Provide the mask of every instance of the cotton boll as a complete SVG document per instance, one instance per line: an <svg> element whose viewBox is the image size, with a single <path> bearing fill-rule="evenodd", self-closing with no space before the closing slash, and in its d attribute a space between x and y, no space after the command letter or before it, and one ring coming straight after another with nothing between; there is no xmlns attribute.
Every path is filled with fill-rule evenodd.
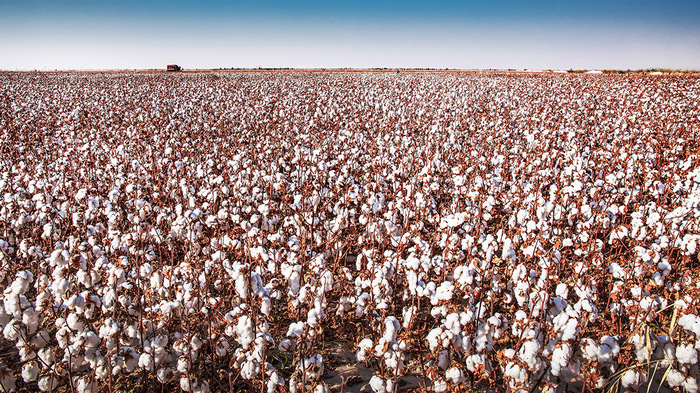
<svg viewBox="0 0 700 393"><path fill-rule="evenodd" d="M447 382L441 379L439 379L434 382L434 389L436 393L442 393L447 391L448 385L447 387Z"/></svg>
<svg viewBox="0 0 700 393"><path fill-rule="evenodd" d="M45 347L39 350L38 351L38 355L44 364L51 366L55 363L55 358L54 351L52 347Z"/></svg>
<svg viewBox="0 0 700 393"><path fill-rule="evenodd" d="M359 348L356 354L357 361L362 362L370 360L366 358L366 351L374 346L372 340L367 338L361 340L358 346Z"/></svg>
<svg viewBox="0 0 700 393"><path fill-rule="evenodd" d="M481 354L475 354L467 356L465 363L468 370L472 372L472 373L476 373L480 368L486 367L486 359L485 355Z"/></svg>
<svg viewBox="0 0 700 393"><path fill-rule="evenodd" d="M620 379L623 387L632 389L636 388L639 384L640 380L640 375L637 371L633 370L627 370L622 374Z"/></svg>
<svg viewBox="0 0 700 393"><path fill-rule="evenodd" d="M453 368L448 369L445 375L445 376L455 384L460 384L465 382L465 378L464 374L462 370L456 367L451 367Z"/></svg>
<svg viewBox="0 0 700 393"><path fill-rule="evenodd" d="M58 387L58 380L52 375L47 375L45 376L44 376L39 379L38 386L40 390L46 392L50 392L54 390Z"/></svg>
<svg viewBox="0 0 700 393"><path fill-rule="evenodd" d="M176 368L178 372L183 373L183 374L188 372L190 363L188 357L186 356L180 356L178 359Z"/></svg>
<svg viewBox="0 0 700 393"><path fill-rule="evenodd" d="M12 292L17 295L21 295L25 293L29 288L32 283L33 279L33 274L29 271L21 271L16 274L16 279L12 283L10 287Z"/></svg>
<svg viewBox="0 0 700 393"><path fill-rule="evenodd" d="M680 364L684 364L691 365L696 364L698 360L697 353L695 349L692 345L688 344L686 345L681 345L677 346L676 351L676 358Z"/></svg>
<svg viewBox="0 0 700 393"><path fill-rule="evenodd" d="M229 342L224 339L222 339L217 342L215 350L217 356L222 357L226 356L228 350L230 346Z"/></svg>
<svg viewBox="0 0 700 393"><path fill-rule="evenodd" d="M25 383L28 383L36 380L40 371L39 366L36 361L31 361L26 363L22 367L22 377Z"/></svg>
<svg viewBox="0 0 700 393"><path fill-rule="evenodd" d="M261 301L261 313L269 316L271 307L271 302L269 297L264 297Z"/></svg>
<svg viewBox="0 0 700 393"><path fill-rule="evenodd" d="M666 381L672 389L680 386L684 383L685 379L685 378L682 373L674 369L670 369L667 374Z"/></svg>
<svg viewBox="0 0 700 393"><path fill-rule="evenodd" d="M281 352L287 352L293 348L294 344L291 340L287 339L283 339L279 344L278 347Z"/></svg>
<svg viewBox="0 0 700 393"><path fill-rule="evenodd" d="M375 393L387 393L386 386L384 379L377 375L374 375L370 380L369 384L372 389Z"/></svg>
<svg viewBox="0 0 700 393"><path fill-rule="evenodd" d="M40 330L30 341L31 345L37 349L41 349L48 345L51 339L49 335L45 330Z"/></svg>
<svg viewBox="0 0 700 393"><path fill-rule="evenodd" d="M73 383L76 389L80 393L93 393L99 391L99 387L98 383L87 376L82 377L75 377Z"/></svg>
<svg viewBox="0 0 700 393"><path fill-rule="evenodd" d="M686 392L691 393L697 393L699 389L698 383L696 378L692 377L687 377L683 383L682 386Z"/></svg>
<svg viewBox="0 0 700 393"><path fill-rule="evenodd" d="M317 385L313 392L314 393L329 393L330 391L328 387L325 383L320 383L322 384Z"/></svg>
<svg viewBox="0 0 700 393"><path fill-rule="evenodd" d="M561 375L563 369L568 368L568 363L571 357L572 353L571 347L567 344L561 344L560 346L556 347L552 353L551 371L553 375L557 376Z"/></svg>
<svg viewBox="0 0 700 393"><path fill-rule="evenodd" d="M519 365L510 361L505 367L504 376L508 382L511 388L516 389L522 388L524 383L528 380L528 374L526 370Z"/></svg>
<svg viewBox="0 0 700 393"><path fill-rule="evenodd" d="M154 367L154 360L152 355L148 353L142 353L139 358L138 365L139 367L149 371L153 371Z"/></svg>
<svg viewBox="0 0 700 393"><path fill-rule="evenodd" d="M74 331L79 332L83 330L84 328L84 323L81 321L79 316L75 313L70 313L66 319L66 322L69 328Z"/></svg>
<svg viewBox="0 0 700 393"><path fill-rule="evenodd" d="M193 387L197 385L197 378L193 376L182 375L180 379L180 386L183 391L189 392Z"/></svg>

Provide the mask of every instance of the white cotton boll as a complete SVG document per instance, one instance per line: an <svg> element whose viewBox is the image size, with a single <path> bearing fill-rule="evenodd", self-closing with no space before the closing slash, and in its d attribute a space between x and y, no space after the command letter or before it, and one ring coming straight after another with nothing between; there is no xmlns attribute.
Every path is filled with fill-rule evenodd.
<svg viewBox="0 0 700 393"><path fill-rule="evenodd" d="M675 388L682 385L685 380L685 378L682 373L674 369L669 369L666 377L666 381L671 388Z"/></svg>
<svg viewBox="0 0 700 393"><path fill-rule="evenodd" d="M314 393L329 393L330 391L328 387L325 383L320 383L322 384L317 385L315 389L314 388Z"/></svg>
<svg viewBox="0 0 700 393"><path fill-rule="evenodd" d="M281 385L275 381L271 379L267 381L267 393L274 393L277 388L278 385ZM276 375L276 372L275 374L272 375Z"/></svg>
<svg viewBox="0 0 700 393"><path fill-rule="evenodd" d="M36 361L32 361L25 363L22 367L22 377L24 382L28 383L36 380L38 376L40 370L38 365Z"/></svg>
<svg viewBox="0 0 700 393"><path fill-rule="evenodd" d="M682 385L685 391L689 393L697 393L699 389L698 383L696 378L692 377L687 377L689 378L686 378Z"/></svg>
<svg viewBox="0 0 700 393"><path fill-rule="evenodd" d="M31 307L25 309L22 316L22 322L27 328L29 334L34 334L38 328L39 324L39 319L43 316L40 312Z"/></svg>
<svg viewBox="0 0 700 393"><path fill-rule="evenodd" d="M541 348L540 343L534 340L530 340L523 343L518 353L518 357L526 364L529 370L536 370L539 364L537 355Z"/></svg>
<svg viewBox="0 0 700 393"><path fill-rule="evenodd" d="M29 271L21 271L16 274L16 279L12 282L11 286L11 290L13 294L21 295L25 293L29 288L33 280L33 274Z"/></svg>
<svg viewBox="0 0 700 393"><path fill-rule="evenodd" d="M506 366L504 371L505 377L509 381L509 385L513 388L519 387L527 381L528 375L527 371L517 364L512 362L508 362Z"/></svg>
<svg viewBox="0 0 700 393"><path fill-rule="evenodd" d="M478 372L479 368L486 365L486 359L485 355L481 354L471 355L467 356L465 362L467 369L473 373Z"/></svg>
<svg viewBox="0 0 700 393"><path fill-rule="evenodd" d="M464 382L465 382L465 378L464 374L462 370L456 367L452 367L446 372L445 376L455 384L460 384Z"/></svg>
<svg viewBox="0 0 700 393"><path fill-rule="evenodd" d="M314 327L318 325L319 321L323 318L324 314L323 310L319 307L320 308L311 308L307 314L307 322L309 326Z"/></svg>
<svg viewBox="0 0 700 393"><path fill-rule="evenodd" d="M278 347L281 352L287 352L292 349L294 345L292 341L288 339L284 339L279 343Z"/></svg>
<svg viewBox="0 0 700 393"><path fill-rule="evenodd" d="M80 393L93 393L98 391L99 387L98 383L88 376L84 376L79 378L75 377L73 383L76 389Z"/></svg>
<svg viewBox="0 0 700 393"><path fill-rule="evenodd" d="M561 344L560 346L556 347L552 353L551 370L552 374L556 376L560 376L562 372L567 366L572 353L571 347L567 344Z"/></svg>
<svg viewBox="0 0 700 393"><path fill-rule="evenodd" d="M203 341L196 335L194 335L191 339L190 341L190 345L193 351L199 351L203 345Z"/></svg>
<svg viewBox="0 0 700 393"><path fill-rule="evenodd" d="M400 327L400 323L399 323L398 319L393 316L389 316L385 321L385 326L386 330L382 338L383 341L389 343L393 342L396 338L397 331Z"/></svg>
<svg viewBox="0 0 700 393"><path fill-rule="evenodd" d="M87 196L87 189L85 188L81 188L75 195L74 197L76 201L80 202L81 200Z"/></svg>
<svg viewBox="0 0 700 393"><path fill-rule="evenodd" d="M676 349L676 358L679 363L689 365L696 364L698 359L696 350L690 343L685 345L679 345Z"/></svg>
<svg viewBox="0 0 700 393"><path fill-rule="evenodd" d="M434 389L436 393L442 393L447 391L447 382L441 379L434 381Z"/></svg>
<svg viewBox="0 0 700 393"><path fill-rule="evenodd" d="M180 381L180 386L183 391L189 392L192 388L193 387L197 385L197 378L193 376L181 376Z"/></svg>
<svg viewBox="0 0 700 393"><path fill-rule="evenodd" d="M79 316L75 313L70 313L66 319L66 322L69 328L74 331L79 332L83 330L84 328L84 323L81 321Z"/></svg>
<svg viewBox="0 0 700 393"><path fill-rule="evenodd" d="M450 361L449 352L448 350L442 350L438 356L438 360L437 364L439 368L444 370L445 369L449 366Z"/></svg>
<svg viewBox="0 0 700 393"><path fill-rule="evenodd" d="M41 349L45 347L49 343L51 339L49 335L45 330L40 330L30 341L30 342L34 348L39 349Z"/></svg>
<svg viewBox="0 0 700 393"><path fill-rule="evenodd" d="M138 365L139 367L149 371L153 371L154 367L154 360L152 355L148 353L142 353L139 358Z"/></svg>
<svg viewBox="0 0 700 393"><path fill-rule="evenodd" d="M306 323L302 321L298 321L300 322L291 323L287 332L286 336L291 338L295 337L299 337L303 332L306 326Z"/></svg>
<svg viewBox="0 0 700 393"><path fill-rule="evenodd" d="M217 342L215 350L216 354L220 357L224 357L226 355L230 345L228 341L224 339L222 339Z"/></svg>
<svg viewBox="0 0 700 393"><path fill-rule="evenodd" d="M64 326L57 331L55 335L56 339L58 343L59 347L65 349L68 345L69 339L70 341L71 334L70 330L68 326Z"/></svg>
<svg viewBox="0 0 700 393"><path fill-rule="evenodd" d="M561 341L570 341L575 339L580 329L578 327L578 320L573 318L569 318L565 325L562 329L562 336Z"/></svg>
<svg viewBox="0 0 700 393"><path fill-rule="evenodd" d="M598 362L605 364L613 362L620 352L620 348L617 342L614 337L608 336L603 336L601 339L601 343L599 347L598 354Z"/></svg>
<svg viewBox="0 0 700 393"><path fill-rule="evenodd" d="M31 348L27 345L23 345L24 341L23 339L22 341L17 343L17 345L22 345L19 351L20 360L23 362L26 362L30 360L35 359L37 354L36 353L33 348Z"/></svg>
<svg viewBox="0 0 700 393"><path fill-rule="evenodd" d="M622 375L620 379L623 387L626 388L636 388L640 381L640 376L638 372L634 370L626 370Z"/></svg>
<svg viewBox="0 0 700 393"><path fill-rule="evenodd" d="M41 391L48 392L55 390L58 386L58 380L52 375L48 375L44 376L39 379L38 386Z"/></svg>
<svg viewBox="0 0 700 393"><path fill-rule="evenodd" d="M556 288L556 295L562 298L563 299L567 299L569 290L567 285L563 283L559 283Z"/></svg>
<svg viewBox="0 0 700 393"><path fill-rule="evenodd" d="M440 345L441 345L441 341L440 337L441 337L443 331L441 327L439 327L432 329L428 334L427 339L429 343L430 350L433 351Z"/></svg>
<svg viewBox="0 0 700 393"><path fill-rule="evenodd" d="M377 375L375 375L371 377L370 382L369 381L370 386L375 393L387 393L386 386L384 379Z"/></svg>
<svg viewBox="0 0 700 393"><path fill-rule="evenodd" d="M167 383L173 379L174 373L172 369L168 367L162 367L158 369L156 373L158 381L163 384Z"/></svg>
<svg viewBox="0 0 700 393"><path fill-rule="evenodd" d="M359 346L358 350L356 354L357 361L362 362L370 360L366 358L366 351L374 346L372 340L367 338L366 338L362 340L361 340L358 346Z"/></svg>
<svg viewBox="0 0 700 393"><path fill-rule="evenodd" d="M190 363L188 357L183 355L179 357L177 362L177 366L176 368L178 372L183 373L183 374L188 372Z"/></svg>
<svg viewBox="0 0 700 393"><path fill-rule="evenodd" d="M53 365L55 361L55 357L54 353L53 348L49 347L46 347L39 350L38 353L39 358L41 359L44 364L49 365Z"/></svg>

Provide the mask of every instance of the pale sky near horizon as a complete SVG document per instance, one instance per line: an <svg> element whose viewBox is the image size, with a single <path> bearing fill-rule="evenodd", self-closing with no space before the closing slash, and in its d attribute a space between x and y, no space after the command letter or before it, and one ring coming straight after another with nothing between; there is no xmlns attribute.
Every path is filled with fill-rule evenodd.
<svg viewBox="0 0 700 393"><path fill-rule="evenodd" d="M103 69L141 69L164 68L166 64L176 63L187 69L241 67L339 68L396 67L478 69L632 69L651 68L700 69L700 2L684 0L654 1L642 0L570 2L549 0L451 1L383 1L379 0L331 1L298 1L150 0L95 1L81 0L0 0L0 70Z"/></svg>

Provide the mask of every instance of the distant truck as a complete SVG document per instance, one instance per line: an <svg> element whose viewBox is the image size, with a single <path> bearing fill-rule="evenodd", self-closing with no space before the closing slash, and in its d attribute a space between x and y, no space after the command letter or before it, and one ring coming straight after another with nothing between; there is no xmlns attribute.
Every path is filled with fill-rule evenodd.
<svg viewBox="0 0 700 393"><path fill-rule="evenodd" d="M167 71L170 72L178 72L182 70L182 68L178 65L174 64L170 64L168 65L167 66Z"/></svg>

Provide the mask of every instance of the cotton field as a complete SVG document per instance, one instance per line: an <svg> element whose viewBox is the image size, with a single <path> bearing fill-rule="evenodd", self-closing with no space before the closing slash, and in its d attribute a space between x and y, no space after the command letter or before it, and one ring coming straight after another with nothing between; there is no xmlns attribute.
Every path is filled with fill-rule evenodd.
<svg viewBox="0 0 700 393"><path fill-rule="evenodd" d="M413 390L523 392L642 390L698 391L700 335L700 77L676 76L473 73L212 72L208 73L0 73L0 354L0 390L95 391L178 389L185 392L238 391L325 393L338 390L326 378L337 365L327 356L331 342L348 342L356 361L373 371L364 388L379 393L405 391L402 381L410 375L420 381Z"/></svg>

